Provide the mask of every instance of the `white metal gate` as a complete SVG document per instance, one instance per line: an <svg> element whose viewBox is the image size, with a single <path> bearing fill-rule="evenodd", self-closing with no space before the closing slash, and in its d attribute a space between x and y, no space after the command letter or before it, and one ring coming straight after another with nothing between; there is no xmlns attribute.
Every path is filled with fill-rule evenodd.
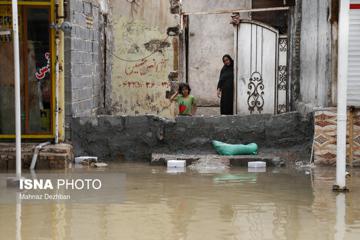
<svg viewBox="0 0 360 240"><path fill-rule="evenodd" d="M235 31L236 62L237 67L235 71L235 104L235 109L237 114L245 115L250 114L261 114L265 113L278 114L278 85L277 83L279 66L278 65L278 53L279 35L277 30L264 24L254 21L242 21L237 27Z"/></svg>

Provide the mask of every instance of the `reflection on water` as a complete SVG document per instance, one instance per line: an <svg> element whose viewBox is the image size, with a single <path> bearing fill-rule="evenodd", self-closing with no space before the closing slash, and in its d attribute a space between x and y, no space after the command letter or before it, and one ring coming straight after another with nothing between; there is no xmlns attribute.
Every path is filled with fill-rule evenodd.
<svg viewBox="0 0 360 240"><path fill-rule="evenodd" d="M359 239L360 229L360 173L352 172L352 177L347 180L351 192L345 195L333 193L331 188L335 181L335 168L331 169L317 168L310 170L267 169L267 172L249 173L246 168L231 169L221 173L212 173L200 174L188 169L181 173L168 172L166 168L135 164L121 164L105 171L126 173L126 186L125 201L119 204L26 204L0 205L0 239L171 239L314 239Z"/></svg>

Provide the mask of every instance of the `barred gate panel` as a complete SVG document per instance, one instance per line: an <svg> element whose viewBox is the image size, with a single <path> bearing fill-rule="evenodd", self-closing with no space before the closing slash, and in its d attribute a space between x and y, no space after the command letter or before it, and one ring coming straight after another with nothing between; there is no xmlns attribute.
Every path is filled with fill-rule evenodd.
<svg viewBox="0 0 360 240"><path fill-rule="evenodd" d="M277 89L277 114L284 113L288 111L288 104L289 106L288 99L288 67L287 60L288 44L288 40L286 36L280 36L279 39L279 49L278 51L279 55L278 68Z"/></svg>

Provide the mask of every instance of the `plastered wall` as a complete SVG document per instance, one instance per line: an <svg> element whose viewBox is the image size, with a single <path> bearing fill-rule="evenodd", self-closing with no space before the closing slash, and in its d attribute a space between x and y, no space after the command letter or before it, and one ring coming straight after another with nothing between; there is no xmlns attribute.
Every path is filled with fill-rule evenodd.
<svg viewBox="0 0 360 240"><path fill-rule="evenodd" d="M166 97L166 91L170 89L168 78L168 74L173 70L174 54L173 37L168 37L166 31L168 27L175 26L178 22L175 16L170 13L170 5L168 0L114 0L110 2L111 14L111 22L113 30L113 51L111 52L113 65L112 64L111 101L111 112L115 115L133 115L154 114L167 117L173 116L173 107Z"/></svg>
<svg viewBox="0 0 360 240"><path fill-rule="evenodd" d="M324 107L328 106L331 100L331 25L329 21L329 1L311 0L302 0L302 7L301 37L300 74L300 101L305 104L311 107Z"/></svg>

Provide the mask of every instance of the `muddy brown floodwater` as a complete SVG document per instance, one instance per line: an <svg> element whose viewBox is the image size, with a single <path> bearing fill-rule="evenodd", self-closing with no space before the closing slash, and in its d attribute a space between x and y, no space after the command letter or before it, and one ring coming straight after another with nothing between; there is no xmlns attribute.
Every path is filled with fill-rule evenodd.
<svg viewBox="0 0 360 240"><path fill-rule="evenodd" d="M244 168L224 169L220 171L200 173L189 169L184 173L169 172L163 167L155 167L144 164L121 164L111 166L103 172L124 174L123 201L112 204L93 204L69 203L65 204L43 203L39 204L25 203L21 204L21 214L16 222L17 204L0 204L0 239L109 239L120 239L131 240L140 239L169 240L192 239L196 240L225 239L307 239L336 239L360 239L360 171L356 169L351 170L352 175L347 181L351 192L344 194L332 193L331 188L335 181L335 168L292 169L282 168L268 168L266 172L253 173ZM96 171L84 169L83 171Z"/></svg>

